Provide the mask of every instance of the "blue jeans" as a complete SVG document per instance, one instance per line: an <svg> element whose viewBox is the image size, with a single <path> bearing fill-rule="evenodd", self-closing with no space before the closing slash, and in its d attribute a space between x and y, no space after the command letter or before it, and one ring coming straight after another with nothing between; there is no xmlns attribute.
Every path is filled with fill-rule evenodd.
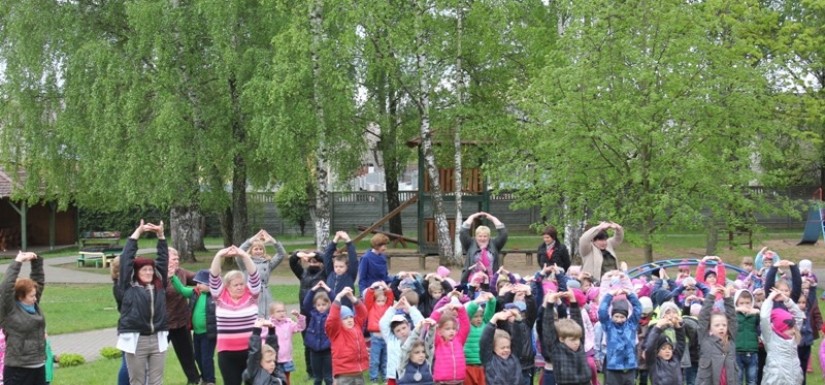
<svg viewBox="0 0 825 385"><path fill-rule="evenodd" d="M532 385L533 383L533 379L535 371L535 367L529 367L531 368L523 369L522 372L523 385Z"/></svg>
<svg viewBox="0 0 825 385"><path fill-rule="evenodd" d="M740 385L744 382L747 385L756 385L758 366L758 357L756 352L751 352L749 353L737 353L737 364L739 367L739 380L738 384Z"/></svg>
<svg viewBox="0 0 825 385"><path fill-rule="evenodd" d="M556 385L554 374L554 372L550 370L544 369L543 368L542 385Z"/></svg>
<svg viewBox="0 0 825 385"><path fill-rule="evenodd" d="M372 333L370 340L370 350L369 373L370 380L375 381L381 378L386 378L386 371L387 349L386 341L381 337L379 333Z"/></svg>
<svg viewBox="0 0 825 385"><path fill-rule="evenodd" d="M208 338L207 334L193 334L194 351L195 361L201 374L201 379L207 383L216 383L215 373L214 360L213 358L216 346L216 338Z"/></svg>
<svg viewBox="0 0 825 385"><path fill-rule="evenodd" d="M117 384L120 385L129 385L130 383L127 367L125 357L125 353L123 353L122 356L122 361L121 366L118 373L118 380Z"/></svg>
<svg viewBox="0 0 825 385"><path fill-rule="evenodd" d="M692 366L684 369L684 376L686 383L686 385L695 385L695 380L697 376L698 368L698 366Z"/></svg>

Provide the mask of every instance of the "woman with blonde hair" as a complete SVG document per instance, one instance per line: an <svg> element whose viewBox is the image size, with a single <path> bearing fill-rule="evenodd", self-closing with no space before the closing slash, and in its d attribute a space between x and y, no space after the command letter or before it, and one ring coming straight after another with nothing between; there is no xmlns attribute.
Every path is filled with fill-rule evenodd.
<svg viewBox="0 0 825 385"><path fill-rule="evenodd" d="M209 288L216 305L216 311L218 364L225 385L240 385L242 381L242 374L247 365L248 351L248 342L257 317L258 309L258 298L261 288L261 280L251 256L243 250L235 246L230 247L217 251L210 267ZM221 278L222 258L240 257L244 263L246 274L238 270L229 271Z"/></svg>
<svg viewBox="0 0 825 385"><path fill-rule="evenodd" d="M471 274L475 272L480 271L490 275L499 270L499 262L498 258L501 250L504 248L508 238L508 233L504 224L497 217L485 212L479 212L471 215L463 222L459 234L462 247L466 254L464 268L462 275L461 283L467 283ZM477 218L487 218L493 223L497 231L497 236L491 240L491 229L486 226L479 226L475 229L474 237L470 237L470 230L473 223Z"/></svg>

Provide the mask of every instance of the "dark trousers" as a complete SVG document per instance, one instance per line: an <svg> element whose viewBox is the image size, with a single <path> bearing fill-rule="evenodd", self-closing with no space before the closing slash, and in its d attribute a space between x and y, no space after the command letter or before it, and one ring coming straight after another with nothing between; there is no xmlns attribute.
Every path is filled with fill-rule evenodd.
<svg viewBox="0 0 825 385"><path fill-rule="evenodd" d="M241 385L243 371L245 370L248 356L248 350L242 351L224 351L218 352L218 364L223 380L224 385Z"/></svg>
<svg viewBox="0 0 825 385"><path fill-rule="evenodd" d="M311 363L311 358L310 349L306 348L304 350L304 354L305 366L307 374L309 379L315 378ZM304 341L305 341L306 332L305 330L301 332L303 342ZM303 315L307 316L307 314Z"/></svg>
<svg viewBox="0 0 825 385"><path fill-rule="evenodd" d="M216 346L216 338L210 338L205 334L194 334L193 337L195 358L200 371L203 382L208 383L216 383L214 361L214 354Z"/></svg>
<svg viewBox="0 0 825 385"><path fill-rule="evenodd" d="M626 371L620 370L605 370L605 385L634 385L635 383L637 374L635 369Z"/></svg>
<svg viewBox="0 0 825 385"><path fill-rule="evenodd" d="M3 369L3 379L5 384L14 385L46 385L45 376L45 365L38 368L29 368L5 366Z"/></svg>
<svg viewBox="0 0 825 385"><path fill-rule="evenodd" d="M169 329L168 334L168 339L174 348L177 358L186 377L187 377L188 383L197 384L200 382L200 375L196 366L193 348L193 342L191 333L187 326L181 328Z"/></svg>
<svg viewBox="0 0 825 385"><path fill-rule="evenodd" d="M762 345L758 349L758 363L757 380L757 384L762 384L763 371L766 361L767 354L765 349Z"/></svg>
<svg viewBox="0 0 825 385"><path fill-rule="evenodd" d="M802 370L803 376L803 385L806 385L807 377L807 370L811 354L811 350L812 346L808 345L809 346L798 346L798 355L800 362Z"/></svg>
<svg viewBox="0 0 825 385"><path fill-rule="evenodd" d="M544 369L543 372L541 384L544 385L556 385L554 374L555 373L551 370Z"/></svg>
<svg viewBox="0 0 825 385"><path fill-rule="evenodd" d="M310 351L310 359L312 367L312 371L315 375L314 380L314 385L321 385L323 381L328 385L333 385L331 350L317 351Z"/></svg>

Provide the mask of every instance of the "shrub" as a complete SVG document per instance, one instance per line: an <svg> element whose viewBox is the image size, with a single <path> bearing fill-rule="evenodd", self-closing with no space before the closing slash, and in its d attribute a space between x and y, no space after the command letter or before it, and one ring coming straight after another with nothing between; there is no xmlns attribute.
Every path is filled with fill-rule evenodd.
<svg viewBox="0 0 825 385"><path fill-rule="evenodd" d="M69 367L81 365L85 363L85 359L82 355L78 354L70 353L65 353L60 355L60 359L59 363L60 367Z"/></svg>
<svg viewBox="0 0 825 385"><path fill-rule="evenodd" d="M115 347L107 346L108 347L103 347L99 352L102 357L109 359L117 359L121 358L122 354L120 350Z"/></svg>

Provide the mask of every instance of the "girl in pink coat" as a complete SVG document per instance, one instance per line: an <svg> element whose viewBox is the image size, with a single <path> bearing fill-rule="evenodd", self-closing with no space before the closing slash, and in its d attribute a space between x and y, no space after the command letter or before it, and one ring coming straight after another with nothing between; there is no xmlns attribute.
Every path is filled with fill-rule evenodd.
<svg viewBox="0 0 825 385"><path fill-rule="evenodd" d="M464 350L464 346L470 331L470 321L464 306L456 303L451 303L434 312L431 316L437 323L437 332L434 343L434 356L433 379L437 382L452 384L462 384L465 377L466 369Z"/></svg>

